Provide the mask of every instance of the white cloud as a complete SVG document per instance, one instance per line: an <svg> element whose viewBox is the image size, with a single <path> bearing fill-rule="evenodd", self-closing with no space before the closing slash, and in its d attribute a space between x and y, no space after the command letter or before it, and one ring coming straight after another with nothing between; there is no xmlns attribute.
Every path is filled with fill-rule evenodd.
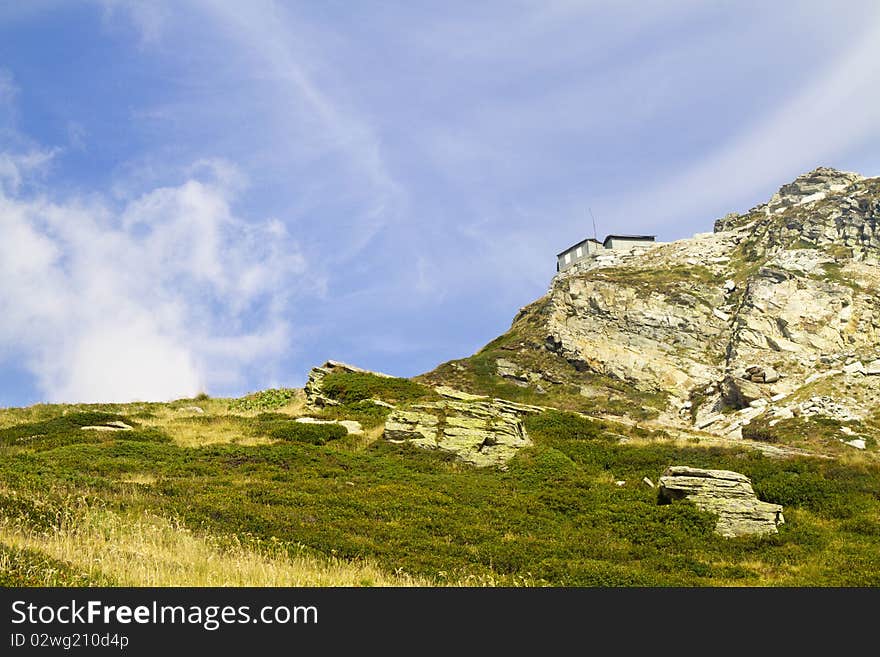
<svg viewBox="0 0 880 657"><path fill-rule="evenodd" d="M18 193L19 184L0 191L0 312L0 342L28 363L48 401L120 401L187 397L211 387L241 384L244 369L267 367L284 352L289 335L286 317L298 281L308 288L304 260L296 244L277 221L247 222L231 209L237 188L229 181L242 179L229 163L215 163L214 176L187 179L177 186L151 190L114 209L105 198L52 200Z"/></svg>
<svg viewBox="0 0 880 657"><path fill-rule="evenodd" d="M39 364L40 383L54 401L97 401L160 400L194 395L205 388L205 381L194 360L192 348L175 337L163 336L159 326L147 317L131 318L117 327L112 320L105 320L78 337L60 361L44 358Z"/></svg>

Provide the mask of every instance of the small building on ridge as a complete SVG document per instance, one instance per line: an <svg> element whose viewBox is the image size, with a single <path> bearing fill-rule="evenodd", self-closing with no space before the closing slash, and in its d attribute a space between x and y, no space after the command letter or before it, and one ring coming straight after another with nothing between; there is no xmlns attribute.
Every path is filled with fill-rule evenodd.
<svg viewBox="0 0 880 657"><path fill-rule="evenodd" d="M655 235L620 235L610 234L601 243L593 238L586 239L573 245L557 255L557 271L564 271L579 262L610 250L619 251L627 251L637 248L645 248L655 245Z"/></svg>

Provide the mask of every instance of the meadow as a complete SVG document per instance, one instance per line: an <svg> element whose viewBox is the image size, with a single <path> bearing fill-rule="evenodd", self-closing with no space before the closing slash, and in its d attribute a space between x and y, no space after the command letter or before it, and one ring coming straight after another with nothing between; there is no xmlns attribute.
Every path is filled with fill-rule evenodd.
<svg viewBox="0 0 880 657"><path fill-rule="evenodd" d="M880 586L880 464L864 455L776 459L742 447L725 448L669 439L666 435L553 409L527 418L527 429L535 444L515 457L506 470L470 467L439 453L383 441L382 424L388 409L369 402L375 382L337 380L342 403L316 415L360 420L364 434L347 435L336 426L296 424L292 418L306 413L301 391L268 391L240 400L199 398L163 404L93 405L48 405L0 410L0 585L78 585L609 586ZM729 469L749 475L761 500L783 504L786 521L776 536L725 539L713 534L714 518L686 502L659 505L657 491L642 481L645 476L654 482L672 464ZM131 431L82 430L82 426L124 421ZM419 399L419 390L390 381L400 397Z"/></svg>

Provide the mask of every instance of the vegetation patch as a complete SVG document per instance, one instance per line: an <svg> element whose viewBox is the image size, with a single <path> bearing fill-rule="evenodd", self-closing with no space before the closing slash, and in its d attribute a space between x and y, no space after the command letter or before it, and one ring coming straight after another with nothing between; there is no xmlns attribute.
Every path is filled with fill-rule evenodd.
<svg viewBox="0 0 880 657"><path fill-rule="evenodd" d="M329 441L345 437L348 433L345 427L337 424L318 424L289 422L272 428L269 433L270 437L280 440L299 442L317 445L324 445Z"/></svg>
<svg viewBox="0 0 880 657"><path fill-rule="evenodd" d="M323 392L332 399L348 405L373 399L379 399L394 404L404 404L437 399L438 395L431 388L409 379L379 376L373 373L351 372L332 372L325 376L322 382Z"/></svg>
<svg viewBox="0 0 880 657"><path fill-rule="evenodd" d="M742 434L744 438L766 442L818 448L833 452L851 448L842 445L841 440L851 440L855 438L863 438L869 448L876 445L875 439L867 433L862 423L858 421L848 421L844 422L834 419L820 416L787 418L774 421L771 416L761 415L742 427ZM849 428L850 433L844 433L841 428Z"/></svg>
<svg viewBox="0 0 880 657"><path fill-rule="evenodd" d="M279 389L270 389L254 393L241 398L232 400L228 405L229 411L267 411L279 409L287 405L293 401L297 393L296 389L288 388L283 388Z"/></svg>
<svg viewBox="0 0 880 657"><path fill-rule="evenodd" d="M69 563L49 557L37 550L6 545L0 542L0 587L73 587L96 586L114 586L117 582L97 572L83 572Z"/></svg>
<svg viewBox="0 0 880 657"><path fill-rule="evenodd" d="M170 440L161 430L150 428L140 428L138 424L126 416L98 411L87 411L83 412L72 412L41 421L24 423L0 429L0 445L26 445L39 450L48 450L67 445L83 443L102 443L110 439L110 434L119 434L119 438L132 441L156 441L161 442ZM84 427L99 426L107 426L115 422L122 422L135 429L123 431L111 431L83 430Z"/></svg>
<svg viewBox="0 0 880 657"><path fill-rule="evenodd" d="M586 440L607 439L604 431L608 426L605 422L598 421L573 413L554 410L549 410L540 414L529 416L525 419L525 426L530 435L541 438L550 437L564 437L570 440Z"/></svg>
<svg viewBox="0 0 880 657"><path fill-rule="evenodd" d="M365 429L375 428L383 425L391 409L374 403L370 400L364 400L346 404L325 407L312 415L321 419L354 420L360 422Z"/></svg>
<svg viewBox="0 0 880 657"><path fill-rule="evenodd" d="M723 279L703 265L686 266L681 264L664 268L605 267L590 271L583 275L595 280L606 281L622 285L633 289L642 296L648 296L659 293L674 299L684 293L706 306L713 307L712 301L700 298L697 290L717 288Z"/></svg>

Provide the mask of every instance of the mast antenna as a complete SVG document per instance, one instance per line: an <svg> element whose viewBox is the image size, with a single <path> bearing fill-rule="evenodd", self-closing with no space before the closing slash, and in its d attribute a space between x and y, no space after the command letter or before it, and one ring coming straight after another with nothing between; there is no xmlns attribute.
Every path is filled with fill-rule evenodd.
<svg viewBox="0 0 880 657"><path fill-rule="evenodd" d="M588 208L592 221L594 230L594 238L597 242L598 240L598 236L596 226L596 221L594 216L593 215L591 208Z"/></svg>

